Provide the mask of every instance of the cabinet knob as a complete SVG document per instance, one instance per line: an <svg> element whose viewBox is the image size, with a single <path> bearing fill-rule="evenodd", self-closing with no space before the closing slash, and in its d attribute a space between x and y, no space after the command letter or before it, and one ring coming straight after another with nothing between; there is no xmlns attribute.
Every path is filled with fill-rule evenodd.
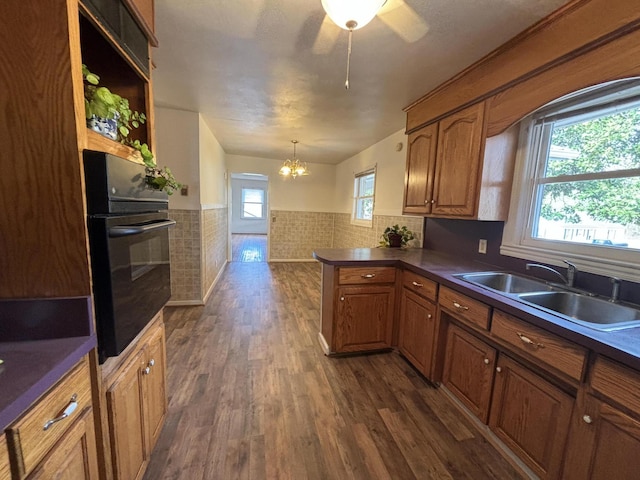
<svg viewBox="0 0 640 480"><path fill-rule="evenodd" d="M343 297L344 296L340 297L340 301L344 301L346 299Z"/></svg>
<svg viewBox="0 0 640 480"><path fill-rule="evenodd" d="M145 375L149 375L150 373L150 367L146 367L144 368L142 373Z"/></svg>
<svg viewBox="0 0 640 480"><path fill-rule="evenodd" d="M490 361L488 358L486 358L483 360L486 365L489 365Z"/></svg>
<svg viewBox="0 0 640 480"><path fill-rule="evenodd" d="M501 371L502 373L502 368L500 367L496 367L496 372L500 373Z"/></svg>
<svg viewBox="0 0 640 480"><path fill-rule="evenodd" d="M582 418L585 423L590 424L592 423L592 418L588 415L584 415Z"/></svg>
<svg viewBox="0 0 640 480"><path fill-rule="evenodd" d="M427 317L429 319L433 318L432 317L432 314L428 314Z"/></svg>
<svg viewBox="0 0 640 480"><path fill-rule="evenodd" d="M153 367L155 365L155 361L156 360L152 359L148 362L148 366L151 367Z"/></svg>
<svg viewBox="0 0 640 480"><path fill-rule="evenodd" d="M425 202L423 203L427 204L431 203L430 200L425 200Z"/></svg>
<svg viewBox="0 0 640 480"><path fill-rule="evenodd" d="M431 202L431 204L435 204L435 200L431 200L430 204Z"/></svg>

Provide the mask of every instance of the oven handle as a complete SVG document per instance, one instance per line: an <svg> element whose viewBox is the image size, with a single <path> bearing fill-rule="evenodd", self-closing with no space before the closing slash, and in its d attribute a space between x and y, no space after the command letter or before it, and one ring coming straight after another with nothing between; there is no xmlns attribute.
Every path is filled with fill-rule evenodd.
<svg viewBox="0 0 640 480"><path fill-rule="evenodd" d="M109 228L108 233L110 238L112 238L136 235L150 232L155 230L168 228L174 226L177 222L174 220L166 220L158 222L144 225L140 225L118 226Z"/></svg>

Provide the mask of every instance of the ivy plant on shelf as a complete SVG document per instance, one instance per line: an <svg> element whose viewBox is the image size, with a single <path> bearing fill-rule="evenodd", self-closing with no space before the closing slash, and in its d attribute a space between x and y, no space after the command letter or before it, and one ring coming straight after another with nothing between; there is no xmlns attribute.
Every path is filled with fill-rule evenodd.
<svg viewBox="0 0 640 480"><path fill-rule="evenodd" d="M88 127L107 137L133 148L139 152L146 167L146 182L152 188L165 191L169 196L182 186L175 178L168 167L161 168L156 164L154 156L148 145L137 140L132 140L129 136L132 130L138 128L147 121L145 114L132 110L127 99L110 91L107 87L99 85L100 77L92 72L83 63L82 70L84 82L84 89L85 111Z"/></svg>

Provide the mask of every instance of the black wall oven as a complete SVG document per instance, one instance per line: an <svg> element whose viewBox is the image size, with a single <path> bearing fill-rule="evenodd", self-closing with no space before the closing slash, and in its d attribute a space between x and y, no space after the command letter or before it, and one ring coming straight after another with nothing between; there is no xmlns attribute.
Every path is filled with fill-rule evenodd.
<svg viewBox="0 0 640 480"><path fill-rule="evenodd" d="M152 189L145 184L145 166L108 154L86 151L84 156L91 263L100 363L108 357L119 355L170 298L170 266L168 229L176 223L168 218L168 200L166 194Z"/></svg>

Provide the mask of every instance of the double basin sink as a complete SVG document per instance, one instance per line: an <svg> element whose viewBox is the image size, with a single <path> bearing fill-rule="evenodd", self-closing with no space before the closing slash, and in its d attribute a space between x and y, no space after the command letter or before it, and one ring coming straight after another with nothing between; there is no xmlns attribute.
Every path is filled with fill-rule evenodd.
<svg viewBox="0 0 640 480"><path fill-rule="evenodd" d="M481 272L455 275L459 278L471 283L519 300L523 303L581 325L601 331L613 331L640 326L640 310L626 305L611 302L605 299L595 297L587 293L580 293L564 290L561 286L506 272Z"/></svg>

